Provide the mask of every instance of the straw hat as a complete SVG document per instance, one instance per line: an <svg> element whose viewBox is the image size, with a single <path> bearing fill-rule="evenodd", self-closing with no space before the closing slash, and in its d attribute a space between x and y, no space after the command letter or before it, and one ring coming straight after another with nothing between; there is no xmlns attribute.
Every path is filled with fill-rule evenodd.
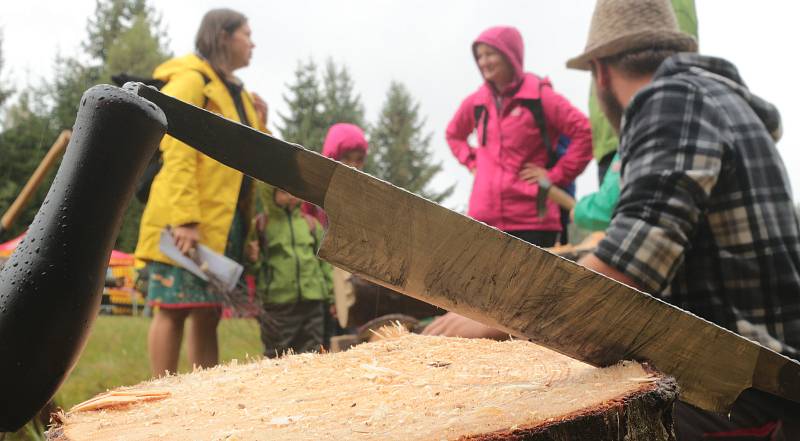
<svg viewBox="0 0 800 441"><path fill-rule="evenodd" d="M584 53L567 61L567 67L584 70L590 70L590 60L614 55L631 50L655 46L668 46L680 51L697 51L697 42L693 37L680 31L670 0L598 0L592 17L587 44Z"/></svg>

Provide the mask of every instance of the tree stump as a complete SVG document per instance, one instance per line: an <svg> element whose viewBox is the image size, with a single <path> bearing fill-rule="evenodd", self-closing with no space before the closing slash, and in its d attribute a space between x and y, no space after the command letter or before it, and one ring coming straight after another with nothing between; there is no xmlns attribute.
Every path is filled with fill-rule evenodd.
<svg viewBox="0 0 800 441"><path fill-rule="evenodd" d="M75 441L102 439L129 440L381 440L546 440L673 441L672 408L677 395L675 382L639 363L625 362L606 368L595 368L529 342L449 338L412 335L399 331L383 340L364 344L342 353L296 355L224 365L183 375L164 378L109 392L54 417L57 423L48 433L48 440Z"/></svg>

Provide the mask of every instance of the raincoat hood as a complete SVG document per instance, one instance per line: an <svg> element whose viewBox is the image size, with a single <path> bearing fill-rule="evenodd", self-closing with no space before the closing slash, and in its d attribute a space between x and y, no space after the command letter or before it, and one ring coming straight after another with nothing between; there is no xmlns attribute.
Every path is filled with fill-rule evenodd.
<svg viewBox="0 0 800 441"><path fill-rule="evenodd" d="M339 161L343 154L352 150L361 150L366 154L368 148L368 144L362 129L355 125L347 123L339 123L330 127L326 136L323 146L323 155Z"/></svg>
<svg viewBox="0 0 800 441"><path fill-rule="evenodd" d="M481 43L486 44L500 51L511 65L514 71L514 79L503 93L516 88L522 80L524 76L524 45L522 37L520 33L515 27L505 26L499 26L490 28L481 33L473 43L472 47L473 55L477 65L476 46Z"/></svg>
<svg viewBox="0 0 800 441"><path fill-rule="evenodd" d="M170 59L155 68L153 75L154 78L165 82L169 82L173 76L184 72L188 70L198 71L204 73L208 78L220 80L218 76L208 63L198 56L194 54L186 55Z"/></svg>
<svg viewBox="0 0 800 441"><path fill-rule="evenodd" d="M732 89L747 102L762 122L774 140L778 141L782 135L782 125L779 112L774 105L755 95L749 90L740 76L736 67L726 60L718 58L699 55L694 53L680 53L665 60L654 75L654 79L676 76L686 73L714 80Z"/></svg>

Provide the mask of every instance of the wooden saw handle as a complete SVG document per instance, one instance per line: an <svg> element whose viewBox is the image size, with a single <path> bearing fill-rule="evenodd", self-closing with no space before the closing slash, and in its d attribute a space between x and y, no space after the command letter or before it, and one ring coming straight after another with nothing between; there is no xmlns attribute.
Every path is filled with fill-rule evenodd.
<svg viewBox="0 0 800 441"><path fill-rule="evenodd" d="M547 195L549 199L553 201L561 207L567 210L571 210L575 207L576 203L575 199L562 189L555 185L552 185L549 189Z"/></svg>

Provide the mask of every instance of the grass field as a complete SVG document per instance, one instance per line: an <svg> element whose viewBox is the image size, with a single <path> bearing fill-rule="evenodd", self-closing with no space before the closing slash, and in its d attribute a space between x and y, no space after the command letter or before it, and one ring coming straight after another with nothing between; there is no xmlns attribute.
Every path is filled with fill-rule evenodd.
<svg viewBox="0 0 800 441"><path fill-rule="evenodd" d="M150 378L150 370L146 342L150 319L142 317L108 316L99 316L93 327L89 340L74 370L56 394L55 404L67 410L72 406L108 389L124 385L132 385ZM219 328L220 358L224 362L234 359L244 360L248 357L260 357L262 350L257 323L250 319L228 319L221 322ZM37 439L37 434L29 428L7 437L7 441ZM191 368L187 361L184 348L181 352L179 372L189 372Z"/></svg>

